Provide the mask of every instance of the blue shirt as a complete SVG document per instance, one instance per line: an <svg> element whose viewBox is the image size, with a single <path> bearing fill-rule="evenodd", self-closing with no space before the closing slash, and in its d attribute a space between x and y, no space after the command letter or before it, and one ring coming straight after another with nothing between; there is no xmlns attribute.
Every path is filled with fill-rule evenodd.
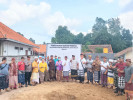
<svg viewBox="0 0 133 100"><path fill-rule="evenodd" d="M56 63L58 60L59 59L54 59L55 65L55 69L57 67L56 64Z"/></svg>
<svg viewBox="0 0 133 100"><path fill-rule="evenodd" d="M3 64L0 66L0 77L6 75L10 74L9 73L9 65L7 64ZM4 69L1 70L2 67ZM2 74L4 75L1 75Z"/></svg>

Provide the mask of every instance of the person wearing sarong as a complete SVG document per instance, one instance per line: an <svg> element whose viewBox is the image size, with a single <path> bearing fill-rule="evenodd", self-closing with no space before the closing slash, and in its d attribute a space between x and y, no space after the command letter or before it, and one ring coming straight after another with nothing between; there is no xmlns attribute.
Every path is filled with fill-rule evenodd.
<svg viewBox="0 0 133 100"><path fill-rule="evenodd" d="M108 58L104 57L102 62L101 63L101 83L102 87L106 87L107 85L107 75L109 64L107 61L107 59Z"/></svg>
<svg viewBox="0 0 133 100"><path fill-rule="evenodd" d="M71 75L72 81L75 80L76 82L78 75L77 70L78 66L78 62L75 58L75 55L72 55L72 59L70 60L71 64Z"/></svg>
<svg viewBox="0 0 133 100"><path fill-rule="evenodd" d="M109 63L107 76L108 88L112 88L113 90L114 80L114 76L113 67L112 69L113 65L112 66L113 62L113 59L109 59Z"/></svg>
<svg viewBox="0 0 133 100"><path fill-rule="evenodd" d="M92 62L93 64L92 56L90 55L88 55L89 60L88 58L86 62L87 73L87 77L88 83L87 81L88 85L90 81L93 85L93 71Z"/></svg>
<svg viewBox="0 0 133 100"><path fill-rule="evenodd" d="M125 82L125 76L124 78L125 74L125 73L120 72L123 71L124 71L126 64L123 59L122 56L119 60L119 64L118 62L114 67L115 69L117 66L118 76L118 92L117 96L122 95L124 94Z"/></svg>
<svg viewBox="0 0 133 100"><path fill-rule="evenodd" d="M58 61L56 63L57 69L56 67L57 72L56 70L57 74L57 81L61 81L62 79L62 75L63 67L62 62L60 57L58 57Z"/></svg>
<svg viewBox="0 0 133 100"><path fill-rule="evenodd" d="M25 68L24 57L21 57L21 61L19 62L18 63L18 78L19 88L23 87L23 86L25 83Z"/></svg>
<svg viewBox="0 0 133 100"><path fill-rule="evenodd" d="M57 69L56 63L58 60L57 56L55 54L54 64L55 62L55 80L56 78L56 74L57 76L56 70L57 72L56 67Z"/></svg>
<svg viewBox="0 0 133 100"><path fill-rule="evenodd" d="M33 86L37 85L39 83L39 79L38 68L38 57L35 57L35 59L32 64L32 70L33 68L32 73L32 78Z"/></svg>
<svg viewBox="0 0 133 100"><path fill-rule="evenodd" d="M9 71L9 85L10 89L17 89L18 85L18 70L15 60L15 58L12 58L11 63L8 65L10 66Z"/></svg>
<svg viewBox="0 0 133 100"><path fill-rule="evenodd" d="M32 71L32 62L29 55L28 57L27 55L27 60L25 62L25 82L26 88L28 85L32 86L32 84L30 83Z"/></svg>
<svg viewBox="0 0 133 100"><path fill-rule="evenodd" d="M65 60L62 62L63 68L63 81L65 81L69 82L69 77L70 65L70 60L68 60L67 56L65 56Z"/></svg>
<svg viewBox="0 0 133 100"><path fill-rule="evenodd" d="M84 85L84 77L85 75L84 70L86 62L86 59L85 59L83 54L80 54L80 57L78 71L78 77L80 78L78 78L81 84L82 82Z"/></svg>
<svg viewBox="0 0 133 100"><path fill-rule="evenodd" d="M55 77L55 63L53 59L53 55L51 55L51 60L50 58L49 62L48 66L49 64L49 69L50 81L52 81L56 80Z"/></svg>
<svg viewBox="0 0 133 100"><path fill-rule="evenodd" d="M125 90L126 96L126 100L133 100L133 65L131 65L131 59L127 59L126 62L126 66L124 70L125 76Z"/></svg>
<svg viewBox="0 0 133 100"><path fill-rule="evenodd" d="M44 76L45 78L44 74L45 76L44 72L49 70L46 69L48 69L47 66L47 64L43 58L42 61L39 65L39 70L40 82L43 83L44 83Z"/></svg>
<svg viewBox="0 0 133 100"><path fill-rule="evenodd" d="M97 82L100 86L100 75L101 65L101 61L99 60L99 56L96 56L95 61L94 59L92 66L93 64L94 76L94 80L96 84Z"/></svg>
<svg viewBox="0 0 133 100"><path fill-rule="evenodd" d="M3 89L5 89L6 92L9 92L8 88L9 86L9 70L8 72L9 68L9 65L5 62L7 61L6 57L3 57L2 59L2 63L0 63L0 96L2 94L1 89L5 90Z"/></svg>
<svg viewBox="0 0 133 100"><path fill-rule="evenodd" d="M117 69L119 68L115 67L111 67L113 68L114 76L114 83L115 89L114 93L118 93L118 74ZM118 62L119 64L119 59L116 60L115 58L114 61L112 64L112 66L115 66Z"/></svg>

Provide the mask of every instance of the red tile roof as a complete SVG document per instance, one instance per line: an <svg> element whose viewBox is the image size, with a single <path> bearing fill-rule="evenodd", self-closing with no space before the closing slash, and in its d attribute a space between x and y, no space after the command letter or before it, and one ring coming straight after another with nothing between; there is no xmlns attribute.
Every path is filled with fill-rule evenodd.
<svg viewBox="0 0 133 100"><path fill-rule="evenodd" d="M36 46L36 45L26 38L13 30L2 23L0 21L0 38L3 38L15 40L23 43L31 45Z"/></svg>
<svg viewBox="0 0 133 100"><path fill-rule="evenodd" d="M108 53L113 53L112 46L109 44L105 45L88 45L89 50L91 50L93 54L94 53L96 52L96 48L108 48Z"/></svg>
<svg viewBox="0 0 133 100"><path fill-rule="evenodd" d="M129 52L133 51L133 47L129 47L129 48L123 50L115 54L115 57L119 57Z"/></svg>
<svg viewBox="0 0 133 100"><path fill-rule="evenodd" d="M33 51L38 53L42 53L42 54L46 53L46 45L44 44L35 44L40 48L33 48Z"/></svg>

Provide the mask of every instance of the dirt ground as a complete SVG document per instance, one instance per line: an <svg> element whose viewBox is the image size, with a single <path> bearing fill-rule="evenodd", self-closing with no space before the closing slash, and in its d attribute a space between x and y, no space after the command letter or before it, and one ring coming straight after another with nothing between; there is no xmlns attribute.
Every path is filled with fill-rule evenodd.
<svg viewBox="0 0 133 100"><path fill-rule="evenodd" d="M115 96L112 89L102 88L101 86L89 84L83 84L72 82L45 82L44 84L40 84L36 86L31 86L26 88L16 89L18 90L13 90L7 93L3 92L2 96L1 94L0 96L0 100L125 100L125 96Z"/></svg>

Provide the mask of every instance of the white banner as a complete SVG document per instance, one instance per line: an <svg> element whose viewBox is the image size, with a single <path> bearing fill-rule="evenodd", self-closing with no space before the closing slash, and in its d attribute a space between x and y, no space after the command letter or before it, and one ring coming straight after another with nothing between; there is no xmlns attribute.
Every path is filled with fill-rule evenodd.
<svg viewBox="0 0 133 100"><path fill-rule="evenodd" d="M64 60L64 57L67 56L69 60L70 59L72 58L72 55L75 55L75 57L78 61L80 59L81 49L81 44L47 44L47 56L51 57L49 56L53 55L54 57L56 54L57 57L61 57L61 60Z"/></svg>

